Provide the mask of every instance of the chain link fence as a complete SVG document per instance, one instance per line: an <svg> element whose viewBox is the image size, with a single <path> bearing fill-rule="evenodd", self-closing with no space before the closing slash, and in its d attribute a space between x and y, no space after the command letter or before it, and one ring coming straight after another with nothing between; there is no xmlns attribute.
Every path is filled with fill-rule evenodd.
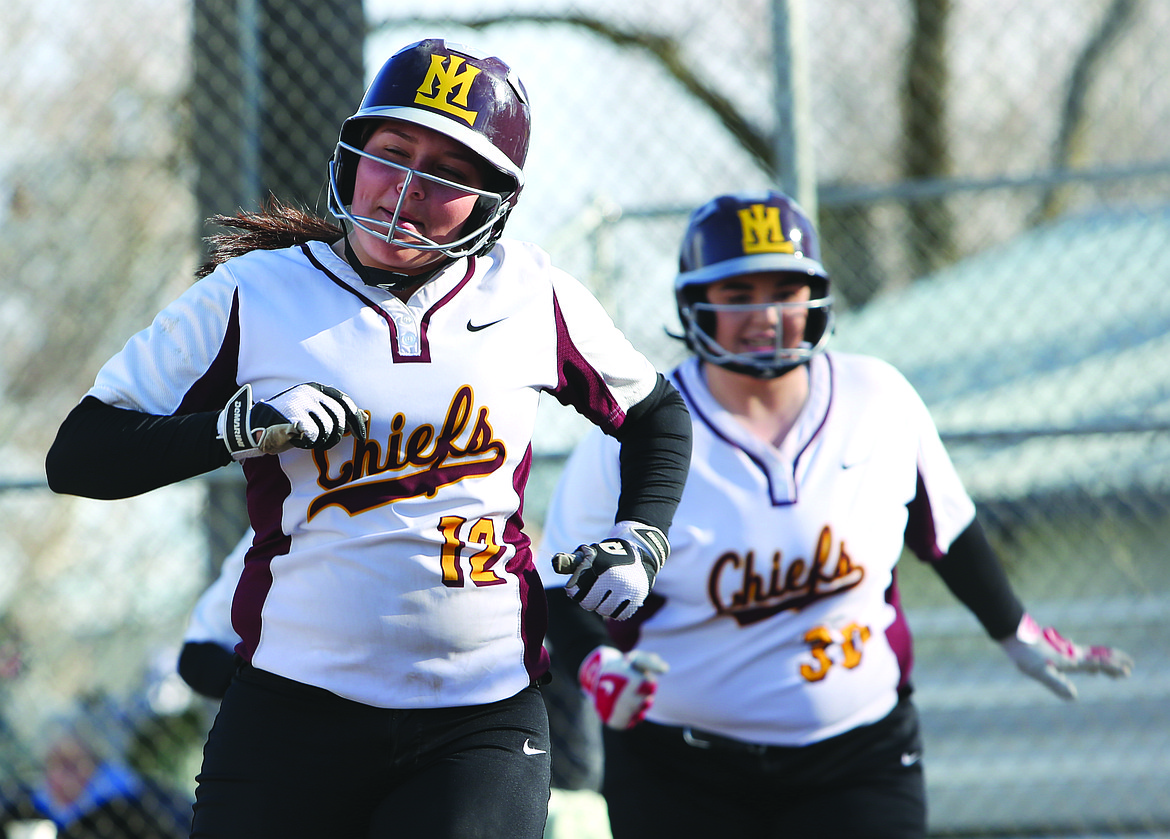
<svg viewBox="0 0 1170 839"><path fill-rule="evenodd" d="M208 215L255 208L270 192L325 213L325 160L368 75L397 47L435 33L494 52L511 62L529 89L535 114L526 188L508 233L540 243L595 291L630 337L664 369L682 358L671 289L676 251L689 210L720 192L773 185L781 135L772 20L781 0L525 2L435 0L410 16L387 0L93 0L10 0L0 14L0 278L0 752L0 796L17 781L36 785L60 722L115 706L123 723L105 744L141 774L189 796L214 704L187 692L173 670L188 611L243 530L240 475L233 469L121 502L55 497L43 485L43 458L60 421L87 389L100 365L193 279ZM1022 597L1036 616L1074 638L1124 647L1138 662L1130 680L1105 684L1083 679L1078 704L1060 704L1018 674L927 570L908 557L899 576L917 646L916 684L924 718L932 830L937 836L1148 835L1170 832L1170 648L1165 627L1170 608L1170 200L1169 54L1162 46L1170 5L1156 0L791 0L794 72L814 171L802 199L814 207L840 313L834 347L884 356L905 372L929 404ZM557 406L542 413L525 519L534 537L560 461L586 425Z"/></svg>

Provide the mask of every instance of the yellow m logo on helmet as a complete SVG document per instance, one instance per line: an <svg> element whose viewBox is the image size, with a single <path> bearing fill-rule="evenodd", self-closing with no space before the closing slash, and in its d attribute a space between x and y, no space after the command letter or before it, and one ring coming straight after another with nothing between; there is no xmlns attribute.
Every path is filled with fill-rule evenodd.
<svg viewBox="0 0 1170 839"><path fill-rule="evenodd" d="M743 250L744 254L765 253L795 253L795 248L792 242L785 237L781 224L779 207L762 204L752 204L749 208L737 210L743 234Z"/></svg>
<svg viewBox="0 0 1170 839"><path fill-rule="evenodd" d="M479 112L467 108L469 94L473 80L481 70L473 65L464 66L465 58L455 55L444 56L437 54L431 54L428 71L414 98L415 103L432 107L449 113L464 120L473 127Z"/></svg>

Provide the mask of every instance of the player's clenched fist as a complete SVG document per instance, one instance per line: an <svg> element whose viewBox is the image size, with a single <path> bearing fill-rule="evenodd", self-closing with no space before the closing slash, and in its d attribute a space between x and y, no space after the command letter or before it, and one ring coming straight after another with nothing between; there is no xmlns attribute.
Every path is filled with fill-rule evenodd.
<svg viewBox="0 0 1170 839"><path fill-rule="evenodd" d="M1002 640L1000 644L1022 672L1036 679L1062 698L1076 699L1077 689L1063 673L1070 672L1104 673L1112 677L1128 676L1133 666L1133 660L1123 651L1104 646L1082 646L1069 641L1052 627L1041 628L1030 615L1024 614L1015 636Z"/></svg>
<svg viewBox="0 0 1170 839"><path fill-rule="evenodd" d="M292 387L267 400L253 404L251 385L246 383L232 398L219 415L216 435L223 440L233 459L239 461L256 456L281 453L293 447L307 449L327 449L337 445L347 431L363 442L367 436L366 417L349 396L336 388L309 381Z"/></svg>
<svg viewBox="0 0 1170 839"><path fill-rule="evenodd" d="M572 554L556 553L552 559L556 573L573 574L565 587L567 595L586 609L616 620L627 619L643 604L659 571L669 555L669 545L665 535L656 527L631 521L617 523L608 538L597 543L579 546Z"/></svg>
<svg viewBox="0 0 1170 839"><path fill-rule="evenodd" d="M611 728L622 730L631 728L643 719L653 702L657 687L657 677L668 670L666 663L655 653L637 650L624 654L612 646L598 646L584 661L578 671L580 685L591 699L602 721Z"/></svg>

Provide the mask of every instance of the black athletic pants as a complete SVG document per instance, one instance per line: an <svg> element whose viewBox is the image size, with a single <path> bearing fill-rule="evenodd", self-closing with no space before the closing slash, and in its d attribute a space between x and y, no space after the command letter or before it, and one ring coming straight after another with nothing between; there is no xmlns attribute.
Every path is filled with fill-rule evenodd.
<svg viewBox="0 0 1170 839"><path fill-rule="evenodd" d="M605 731L605 776L603 785L614 839L745 837L760 839L920 839L926 835L926 802L917 711L907 697L882 721L811 745L796 748L755 746L682 729L643 723L628 732Z"/></svg>
<svg viewBox="0 0 1170 839"><path fill-rule="evenodd" d="M243 665L228 689L206 744L196 795L192 833L194 839L428 839L541 839L547 816L551 764L547 714L538 688L532 686L501 702L478 706L417 710L392 710L371 707Z"/></svg>

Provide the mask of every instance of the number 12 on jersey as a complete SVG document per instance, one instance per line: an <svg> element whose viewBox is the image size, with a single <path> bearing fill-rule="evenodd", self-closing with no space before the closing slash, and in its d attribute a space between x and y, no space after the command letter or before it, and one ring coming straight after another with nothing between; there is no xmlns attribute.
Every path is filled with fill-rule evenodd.
<svg viewBox="0 0 1170 839"><path fill-rule="evenodd" d="M441 556L442 582L449 587L461 587L466 586L464 564L468 565L466 578L475 586L487 586L503 584L507 581L492 569L505 552L505 547L497 542L495 522L489 518L481 518L473 522L458 516L445 516L440 519L438 528L443 537ZM469 555L463 556L468 550L472 551Z"/></svg>

